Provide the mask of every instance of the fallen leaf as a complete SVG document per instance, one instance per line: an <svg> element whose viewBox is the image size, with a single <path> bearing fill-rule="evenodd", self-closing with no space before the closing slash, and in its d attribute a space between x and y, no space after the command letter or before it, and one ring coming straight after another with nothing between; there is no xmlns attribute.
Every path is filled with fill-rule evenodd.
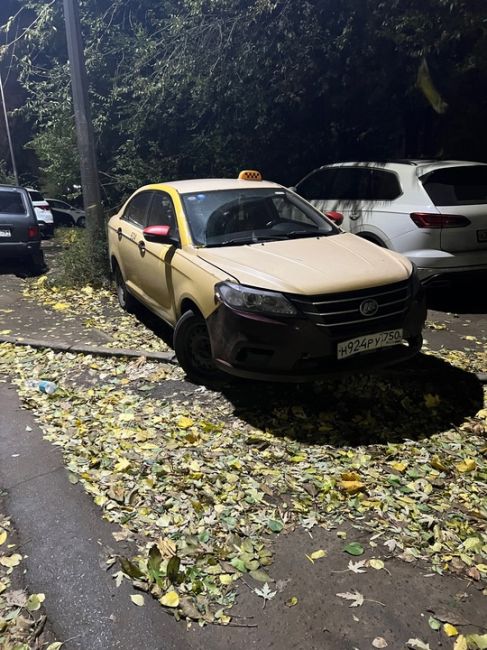
<svg viewBox="0 0 487 650"><path fill-rule="evenodd" d="M464 461L460 462L455 465L456 469L461 473L467 473L472 471L476 469L476 462L474 459L470 458L465 458Z"/></svg>
<svg viewBox="0 0 487 650"><path fill-rule="evenodd" d="M457 636L458 632L457 628L449 623L445 623L443 627L445 634L449 637Z"/></svg>
<svg viewBox="0 0 487 650"><path fill-rule="evenodd" d="M293 596L285 602L285 605L288 607L292 607L296 606L298 602L298 598L295 596Z"/></svg>
<svg viewBox="0 0 487 650"><path fill-rule="evenodd" d="M137 594L135 595L131 595L130 598L133 603L139 607L145 606L144 605L144 599L143 595Z"/></svg>
<svg viewBox="0 0 487 650"><path fill-rule="evenodd" d="M325 557L326 557L327 553L325 550L320 549L311 553L309 557L310 559L315 560Z"/></svg>
<svg viewBox="0 0 487 650"><path fill-rule="evenodd" d="M362 545L360 543L356 542L351 542L344 547L343 551L351 555L355 556L359 556L363 554L364 553L364 549Z"/></svg>
<svg viewBox="0 0 487 650"><path fill-rule="evenodd" d="M385 565L383 561L379 559L371 558L373 559L368 560L367 565L376 570L380 570L385 568L384 567Z"/></svg>
<svg viewBox="0 0 487 650"><path fill-rule="evenodd" d="M364 599L363 595L355 590L352 592L347 592L337 593L336 595L341 598L353 601L349 607L358 607L363 605Z"/></svg>
<svg viewBox="0 0 487 650"><path fill-rule="evenodd" d="M354 561L349 561L348 565L348 569L354 573L358 573L358 574L367 572L365 567L368 561L364 560L360 560L362 561L352 562Z"/></svg>
<svg viewBox="0 0 487 650"><path fill-rule="evenodd" d="M412 650L431 650L431 649L428 643L426 643L421 640L417 638L413 639L414 638L410 638L407 642L406 646Z"/></svg>
<svg viewBox="0 0 487 650"><path fill-rule="evenodd" d="M179 603L179 594L175 591L169 591L159 599L160 604L166 607L173 608L178 607Z"/></svg>
<svg viewBox="0 0 487 650"><path fill-rule="evenodd" d="M372 642L372 646L376 648L385 648L389 645L383 637L375 637Z"/></svg>

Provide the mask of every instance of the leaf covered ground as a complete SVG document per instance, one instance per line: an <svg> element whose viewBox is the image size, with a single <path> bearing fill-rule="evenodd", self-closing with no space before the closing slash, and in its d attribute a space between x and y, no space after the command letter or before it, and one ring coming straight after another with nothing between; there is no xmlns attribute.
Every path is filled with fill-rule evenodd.
<svg viewBox="0 0 487 650"><path fill-rule="evenodd" d="M42 647L46 650L58 650L63 644L59 642L47 643L43 634L46 618L42 610L42 605L45 599L44 593L29 594L24 590L18 588L22 567L23 556L18 546L16 537L10 519L0 513L0 649L5 650L38 650Z"/></svg>
<svg viewBox="0 0 487 650"><path fill-rule="evenodd" d="M485 351L451 353L446 364L445 353L425 356L421 365L403 376L355 377L302 387L237 384L217 390L199 389L179 392L181 370L168 365L110 359L33 350L5 344L0 347L0 368L17 384L24 406L33 410L48 440L62 448L72 482L80 482L108 519L121 525L120 539L133 539L139 551L133 558L120 558L114 580L131 579L137 589L154 595L168 611L191 620L231 624L236 582L241 578L254 584L256 596L272 594L273 537L299 528L310 531L316 526L330 528L346 520L380 538L381 553L427 565L436 573L453 572L484 584L487 578L487 491L487 411L481 390L464 368L485 367ZM56 381L59 389L51 397L25 387L25 379L32 376Z"/></svg>

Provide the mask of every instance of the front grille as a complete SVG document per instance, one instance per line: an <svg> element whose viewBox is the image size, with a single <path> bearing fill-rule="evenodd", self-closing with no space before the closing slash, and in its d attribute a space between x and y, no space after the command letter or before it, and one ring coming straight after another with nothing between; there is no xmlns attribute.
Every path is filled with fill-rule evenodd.
<svg viewBox="0 0 487 650"><path fill-rule="evenodd" d="M317 326L327 328L332 336L336 336L342 338L344 334L363 333L370 331L379 331L393 327L402 321L402 316L408 308L411 295L410 281L406 280L402 282L378 287L347 292L309 296L288 296L289 300L295 305L298 310L312 320ZM372 316L362 315L359 308L365 300L375 300L378 306L377 310Z"/></svg>

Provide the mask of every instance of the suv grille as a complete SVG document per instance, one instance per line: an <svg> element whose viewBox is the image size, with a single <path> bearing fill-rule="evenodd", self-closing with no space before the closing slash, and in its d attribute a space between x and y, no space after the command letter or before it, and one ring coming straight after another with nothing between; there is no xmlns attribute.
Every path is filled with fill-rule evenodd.
<svg viewBox="0 0 487 650"><path fill-rule="evenodd" d="M402 321L401 317L408 308L411 295L411 289L409 279L402 282L363 290L305 297L301 296L288 296L288 298L295 306L318 326L328 328L332 336L342 337L346 333L365 333L369 331L379 331L384 328L390 328L396 323ZM368 300L375 301L377 309L372 315L363 315L360 310L361 305Z"/></svg>

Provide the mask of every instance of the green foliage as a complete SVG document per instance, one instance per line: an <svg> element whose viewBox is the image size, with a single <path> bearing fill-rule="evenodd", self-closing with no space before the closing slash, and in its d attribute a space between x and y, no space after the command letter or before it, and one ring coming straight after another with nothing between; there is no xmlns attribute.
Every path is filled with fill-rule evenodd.
<svg viewBox="0 0 487 650"><path fill-rule="evenodd" d="M56 236L62 242L63 248L58 260L58 266L54 274L56 283L63 286L72 287L80 287L88 285L99 287L106 285L109 274L108 254L106 238L101 236L94 242L90 229L71 229Z"/></svg>
<svg viewBox="0 0 487 650"><path fill-rule="evenodd" d="M336 160L428 155L484 159L487 148L487 134L483 126L486 104L482 91L487 82L487 41L484 0L360 0L303 0L298 6L285 0L164 0L156 4L151 0L81 0L80 7L100 167L106 202L116 204L138 185L169 178L234 175L241 167L257 167L267 177L291 184L316 165ZM29 94L22 112L37 124L33 145L41 161L44 187L65 189L78 180L73 152L72 110L61 3L28 0L22 4L38 17L25 38L15 44L22 84ZM424 56L428 62L434 83L450 107L446 114L438 117L416 86L417 71Z"/></svg>
<svg viewBox="0 0 487 650"><path fill-rule="evenodd" d="M4 184L11 185L15 184L15 180L12 174L8 171L7 170L7 165L5 161L4 160L0 160L0 184Z"/></svg>

